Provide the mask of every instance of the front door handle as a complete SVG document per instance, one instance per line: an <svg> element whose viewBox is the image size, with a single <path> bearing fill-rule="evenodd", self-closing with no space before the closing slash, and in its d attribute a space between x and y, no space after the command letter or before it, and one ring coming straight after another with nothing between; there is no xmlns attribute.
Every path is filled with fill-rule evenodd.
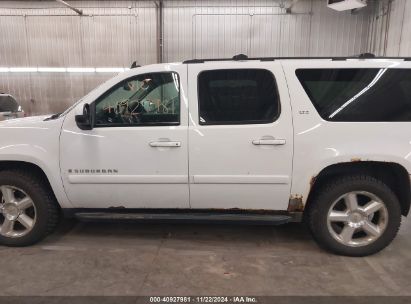
<svg viewBox="0 0 411 304"><path fill-rule="evenodd" d="M286 144L286 140L284 139L261 139L257 140L253 140L252 143L254 145L284 145Z"/></svg>
<svg viewBox="0 0 411 304"><path fill-rule="evenodd" d="M181 147L181 142L177 141L154 141L149 143L149 145L152 147Z"/></svg>

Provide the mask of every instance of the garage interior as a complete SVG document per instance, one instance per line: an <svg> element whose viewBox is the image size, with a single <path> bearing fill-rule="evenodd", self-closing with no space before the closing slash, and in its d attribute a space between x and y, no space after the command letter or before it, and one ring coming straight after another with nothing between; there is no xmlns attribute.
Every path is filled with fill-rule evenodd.
<svg viewBox="0 0 411 304"><path fill-rule="evenodd" d="M411 57L411 0L369 0L364 8L342 11L330 9L325 0L203 0L158 0L151 1L0 1L0 92L13 95L28 116L62 112L98 85L127 69L135 62L139 65L181 61L197 58L229 58L237 54L246 54L250 57L338 57L370 53L376 56ZM403 217L403 224L397 237L389 247L376 255L362 258L341 257L323 251L314 242L304 224L291 223L283 226L224 225L114 222L108 223L64 221L57 231L39 244L23 248L0 247L1 296L89 296L182 295L325 296L411 296L411 221Z"/></svg>

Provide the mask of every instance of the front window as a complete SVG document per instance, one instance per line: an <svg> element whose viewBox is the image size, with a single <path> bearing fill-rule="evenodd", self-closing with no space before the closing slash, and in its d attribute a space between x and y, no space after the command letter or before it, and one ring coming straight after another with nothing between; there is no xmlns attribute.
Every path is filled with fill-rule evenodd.
<svg viewBox="0 0 411 304"><path fill-rule="evenodd" d="M96 127L121 126L136 126L159 125L178 125L180 122L180 104L179 81L178 75L173 72L162 72L160 73L148 73L132 77L119 83L96 101Z"/></svg>

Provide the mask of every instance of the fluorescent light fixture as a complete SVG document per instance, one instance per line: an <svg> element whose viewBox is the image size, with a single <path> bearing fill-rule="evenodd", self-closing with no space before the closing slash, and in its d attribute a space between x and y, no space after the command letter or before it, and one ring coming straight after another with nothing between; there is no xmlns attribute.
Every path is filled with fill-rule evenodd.
<svg viewBox="0 0 411 304"><path fill-rule="evenodd" d="M10 67L9 70L11 72L37 72L37 67Z"/></svg>
<svg viewBox="0 0 411 304"><path fill-rule="evenodd" d="M38 72L66 72L66 68L62 67L38 67Z"/></svg>
<svg viewBox="0 0 411 304"><path fill-rule="evenodd" d="M118 73L123 72L129 70L129 68L117 67L100 67L96 68L92 67L0 67L0 73L19 72L32 72L55 73L63 73L67 72L72 73L96 73L94 72L103 73Z"/></svg>
<svg viewBox="0 0 411 304"><path fill-rule="evenodd" d="M97 70L94 68L90 68L74 67L68 67L67 70L67 72L80 73L93 73Z"/></svg>
<svg viewBox="0 0 411 304"><path fill-rule="evenodd" d="M95 68L96 72L107 73L115 73L124 72L125 70L124 68L114 67L103 67L101 68Z"/></svg>

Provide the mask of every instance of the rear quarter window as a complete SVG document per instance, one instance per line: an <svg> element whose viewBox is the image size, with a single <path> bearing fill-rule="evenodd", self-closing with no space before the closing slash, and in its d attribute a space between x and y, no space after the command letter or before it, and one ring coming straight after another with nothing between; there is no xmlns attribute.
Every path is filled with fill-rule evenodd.
<svg viewBox="0 0 411 304"><path fill-rule="evenodd" d="M378 122L411 121L411 69L405 69L373 68L371 69L350 69L297 69L296 75L313 104L320 115L324 119L330 121L365 122Z"/></svg>

